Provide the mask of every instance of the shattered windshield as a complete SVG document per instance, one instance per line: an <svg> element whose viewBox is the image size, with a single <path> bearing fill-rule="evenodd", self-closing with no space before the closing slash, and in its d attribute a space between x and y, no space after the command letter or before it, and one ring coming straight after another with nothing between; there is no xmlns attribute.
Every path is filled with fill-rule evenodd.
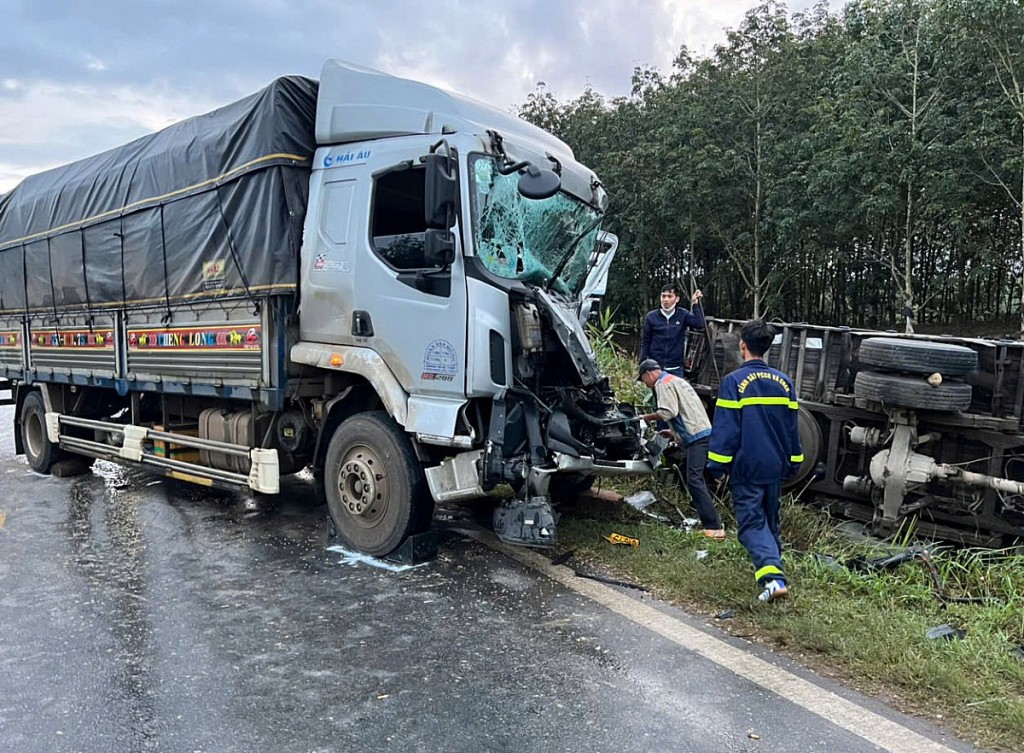
<svg viewBox="0 0 1024 753"><path fill-rule="evenodd" d="M490 272L501 277L536 284L546 283L561 266L561 272L551 286L564 294L573 295L579 290L586 277L588 264L600 229L601 212L562 191L544 201L522 198L517 189L519 174L500 175L496 159L483 155L473 155L471 159L473 225L476 253Z"/></svg>

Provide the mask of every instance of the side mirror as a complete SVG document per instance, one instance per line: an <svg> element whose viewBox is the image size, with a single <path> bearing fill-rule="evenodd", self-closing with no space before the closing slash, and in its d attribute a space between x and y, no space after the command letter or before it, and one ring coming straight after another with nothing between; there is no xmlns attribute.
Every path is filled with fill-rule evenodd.
<svg viewBox="0 0 1024 753"><path fill-rule="evenodd" d="M436 152L427 155L424 159L426 168L425 181L425 220L427 228L446 230L454 226L458 196L457 182L452 160L448 156Z"/></svg>
<svg viewBox="0 0 1024 753"><path fill-rule="evenodd" d="M430 228L425 231L424 246L424 256L425 262L429 267L443 268L448 266L455 260L455 243L454 236L445 229Z"/></svg>
<svg viewBox="0 0 1024 753"><path fill-rule="evenodd" d="M518 183L518 191L524 198L538 200L549 198L557 193L561 184L561 179L556 173L550 170L540 168L530 163L521 174Z"/></svg>

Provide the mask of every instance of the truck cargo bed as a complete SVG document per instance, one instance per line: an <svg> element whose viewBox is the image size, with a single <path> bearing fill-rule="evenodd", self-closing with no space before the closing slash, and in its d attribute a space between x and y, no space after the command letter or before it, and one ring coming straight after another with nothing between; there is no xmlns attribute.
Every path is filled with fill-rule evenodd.
<svg viewBox="0 0 1024 753"><path fill-rule="evenodd" d="M284 356L285 352L284 313L290 304L291 296L277 296L259 300L239 299L199 305L178 305L132 311L128 317L119 312L88 317L84 314L0 318L0 379L30 383L49 382L113 388L123 395L131 391L214 396L257 401L274 410L282 406L285 383Z"/></svg>

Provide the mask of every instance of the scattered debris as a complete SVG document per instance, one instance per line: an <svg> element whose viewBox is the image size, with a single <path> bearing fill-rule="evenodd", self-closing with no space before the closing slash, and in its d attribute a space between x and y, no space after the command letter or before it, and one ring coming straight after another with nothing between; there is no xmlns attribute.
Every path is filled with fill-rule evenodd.
<svg viewBox="0 0 1024 753"><path fill-rule="evenodd" d="M327 551L337 552L344 555L342 560L337 564L344 564L352 566L363 564L397 573L402 572L423 566L424 563L417 565L401 565L393 564L359 552L354 552L337 545L327 547Z"/></svg>
<svg viewBox="0 0 1024 753"><path fill-rule="evenodd" d="M694 530L698 527L702 527L701 522L697 519L683 516L682 521L679 528L685 532L688 533Z"/></svg>
<svg viewBox="0 0 1024 753"><path fill-rule="evenodd" d="M593 580L601 583L629 588L645 592L649 592L648 588L644 586L628 582L577 570L574 572L577 577Z"/></svg>
<svg viewBox="0 0 1024 753"><path fill-rule="evenodd" d="M572 558L574 554L574 550L570 550L552 558L551 563L552 566L564 565L568 560Z"/></svg>
<svg viewBox="0 0 1024 753"><path fill-rule="evenodd" d="M938 626L927 629L926 633L926 637L933 640L938 639L952 640L959 639L963 639L966 635L966 631L959 628L953 628L947 624Z"/></svg>
<svg viewBox="0 0 1024 753"><path fill-rule="evenodd" d="M721 612L715 615L715 619L723 620L727 619L731 619L735 614L735 610L729 609Z"/></svg>
<svg viewBox="0 0 1024 753"><path fill-rule="evenodd" d="M2 511L0 511L0 529L1 531L4 527L6 520L6 512Z"/></svg>
<svg viewBox="0 0 1024 753"><path fill-rule="evenodd" d="M1023 644L1011 649L1011 654L1018 659L1024 661L1024 644Z"/></svg>
<svg viewBox="0 0 1024 753"><path fill-rule="evenodd" d="M657 500L653 492L645 490L636 493L624 498L624 502L638 510L642 511Z"/></svg>
<svg viewBox="0 0 1024 753"><path fill-rule="evenodd" d="M755 732L751 730L752 731L748 731L748 738L755 740L761 740L760 735Z"/></svg>
<svg viewBox="0 0 1024 753"><path fill-rule="evenodd" d="M920 561L931 577L934 595L944 604L953 603L960 604L987 603L993 599L980 597L954 597L947 594L940 572L936 566L930 553L927 549L919 547L911 547L903 551L889 556L870 559L858 557L849 560L842 564L851 569L869 572L877 570L894 570L906 562Z"/></svg>
<svg viewBox="0 0 1024 753"><path fill-rule="evenodd" d="M627 545L633 547L639 547L640 543L639 539L612 532L607 536L602 537L614 545Z"/></svg>
<svg viewBox="0 0 1024 753"><path fill-rule="evenodd" d="M695 554L697 560L702 560L706 558L709 554L708 550L698 550Z"/></svg>
<svg viewBox="0 0 1024 753"><path fill-rule="evenodd" d="M842 563L839 560L832 556L815 553L813 556L813 560L819 565L828 570L836 572L844 570Z"/></svg>

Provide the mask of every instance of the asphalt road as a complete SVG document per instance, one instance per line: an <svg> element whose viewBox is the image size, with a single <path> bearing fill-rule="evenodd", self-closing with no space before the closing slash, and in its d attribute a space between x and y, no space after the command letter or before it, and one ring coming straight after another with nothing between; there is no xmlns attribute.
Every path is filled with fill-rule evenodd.
<svg viewBox="0 0 1024 753"><path fill-rule="evenodd" d="M10 408L0 409L0 751L21 753L163 751L185 752L460 751L704 752L873 751L885 748L826 718L834 694L865 710L865 728L881 718L936 744L935 751L974 749L768 655L770 674L810 680L811 693L798 702L716 660L714 646L758 652L673 609L603 585L582 592L451 528L442 531L440 557L426 566L398 573L346 561L328 549L326 509L312 503L309 483L291 482L275 507L248 515L239 499L101 462L86 476L66 480L36 475L13 452ZM709 638L711 650L701 652L671 637L680 631ZM658 618L657 631L628 615L633 604Z"/></svg>

